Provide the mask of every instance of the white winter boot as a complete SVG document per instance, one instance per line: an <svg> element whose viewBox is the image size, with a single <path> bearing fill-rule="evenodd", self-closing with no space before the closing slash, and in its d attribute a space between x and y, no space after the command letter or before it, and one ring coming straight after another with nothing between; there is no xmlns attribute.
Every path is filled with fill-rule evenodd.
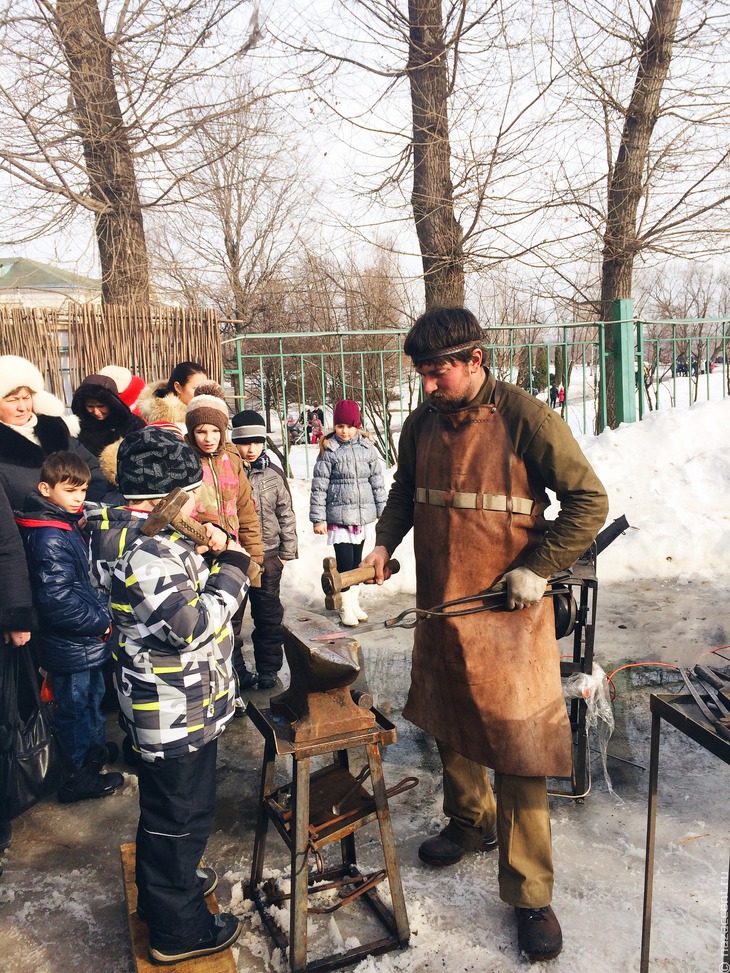
<svg viewBox="0 0 730 973"><path fill-rule="evenodd" d="M341 592L342 606L340 610L341 625L353 627L359 625L359 620L355 610L356 600L356 591L353 587Z"/></svg>
<svg viewBox="0 0 730 973"><path fill-rule="evenodd" d="M359 621L368 621L368 614L362 609L359 603L359 587L354 587L351 589L354 593L353 606L354 613L358 620Z"/></svg>

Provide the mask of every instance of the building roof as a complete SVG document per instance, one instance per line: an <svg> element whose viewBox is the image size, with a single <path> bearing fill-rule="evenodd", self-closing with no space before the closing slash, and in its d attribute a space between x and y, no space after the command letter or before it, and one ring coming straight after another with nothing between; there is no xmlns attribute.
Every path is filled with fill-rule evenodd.
<svg viewBox="0 0 730 973"><path fill-rule="evenodd" d="M24 258L0 256L0 290L37 290L58 291L89 290L98 292L102 286L99 281L63 270L54 266Z"/></svg>

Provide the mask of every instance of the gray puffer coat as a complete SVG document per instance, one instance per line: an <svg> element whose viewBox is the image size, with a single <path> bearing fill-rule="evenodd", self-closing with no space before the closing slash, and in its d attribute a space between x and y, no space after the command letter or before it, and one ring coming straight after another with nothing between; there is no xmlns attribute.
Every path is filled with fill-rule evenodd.
<svg viewBox="0 0 730 973"><path fill-rule="evenodd" d="M284 561L296 559L298 555L298 545L295 516L290 491L282 470L270 463L266 454L262 452L262 456L254 464L243 463L252 489L255 507L259 519L265 552L274 552Z"/></svg>
<svg viewBox="0 0 730 973"><path fill-rule="evenodd" d="M387 495L381 461L373 445L363 436L359 434L347 442L341 442L334 434L326 438L323 452L316 461L313 473L310 504L310 520L313 524L324 523L345 526L357 526L374 522L384 510Z"/></svg>

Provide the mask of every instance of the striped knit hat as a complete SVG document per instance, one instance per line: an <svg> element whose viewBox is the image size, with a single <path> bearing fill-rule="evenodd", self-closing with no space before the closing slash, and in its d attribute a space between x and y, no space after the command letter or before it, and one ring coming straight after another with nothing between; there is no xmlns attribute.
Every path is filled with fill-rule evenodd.
<svg viewBox="0 0 730 973"><path fill-rule="evenodd" d="M221 386L214 382L203 382L197 388L195 394L189 403L186 410L185 419L188 435L192 439L196 427L206 424L212 424L218 427L221 433L221 442L225 441L229 419L229 414Z"/></svg>
<svg viewBox="0 0 730 973"><path fill-rule="evenodd" d="M263 417L258 413L252 410L244 410L235 415L232 421L232 442L237 443L266 442L267 436L266 425Z"/></svg>

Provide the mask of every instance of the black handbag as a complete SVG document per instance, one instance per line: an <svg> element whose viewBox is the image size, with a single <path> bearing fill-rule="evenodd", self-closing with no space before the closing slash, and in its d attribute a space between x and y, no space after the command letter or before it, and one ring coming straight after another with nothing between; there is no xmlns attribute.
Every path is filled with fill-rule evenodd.
<svg viewBox="0 0 730 973"><path fill-rule="evenodd" d="M54 727L54 703L41 701L37 678L28 649L3 646L0 650L0 750L0 819L11 820L45 797L55 792L73 770L72 763ZM20 695L30 700L30 709L26 715L21 715L18 704Z"/></svg>

